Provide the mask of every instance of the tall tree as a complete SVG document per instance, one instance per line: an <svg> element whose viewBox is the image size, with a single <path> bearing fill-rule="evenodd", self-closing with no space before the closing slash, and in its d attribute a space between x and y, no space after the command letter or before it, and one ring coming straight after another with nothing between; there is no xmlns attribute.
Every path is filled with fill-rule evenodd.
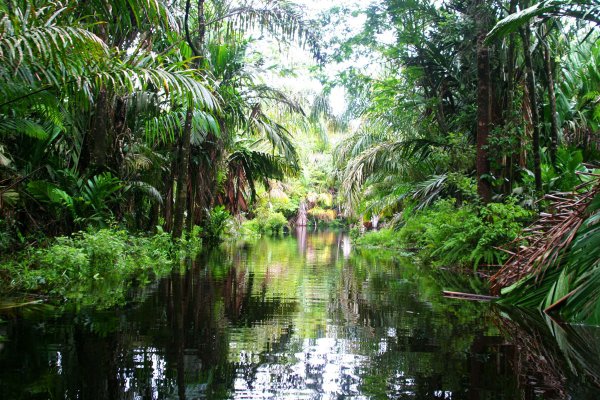
<svg viewBox="0 0 600 400"><path fill-rule="evenodd" d="M524 55L527 90L527 95L529 100L532 124L532 142L533 162L534 164L533 169L535 181L535 188L538 193L542 192L541 156L540 153L540 122L538 105L536 91L536 81L531 52L531 43L530 45L531 30L528 23L520 31L521 36L523 43L523 49Z"/></svg>
<svg viewBox="0 0 600 400"><path fill-rule="evenodd" d="M550 107L550 142L549 151L552 164L556 167L557 157L557 153L559 137L559 132L557 108L553 67L552 57L549 43L544 39L542 44L543 48L544 66L548 91L548 99Z"/></svg>
<svg viewBox="0 0 600 400"><path fill-rule="evenodd" d="M488 141L492 117L491 84L490 70L489 49L485 43L485 38L487 34L489 25L489 18L484 1L476 1L473 11L475 12L475 24L478 30L477 43L477 142L477 157L476 161L478 194L483 201L487 203L491 200L492 194L490 179L490 163L488 155Z"/></svg>

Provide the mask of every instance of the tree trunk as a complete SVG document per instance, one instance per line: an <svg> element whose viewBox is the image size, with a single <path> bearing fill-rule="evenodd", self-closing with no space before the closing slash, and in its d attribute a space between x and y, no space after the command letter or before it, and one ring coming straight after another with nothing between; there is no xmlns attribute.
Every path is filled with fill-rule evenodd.
<svg viewBox="0 0 600 400"><path fill-rule="evenodd" d="M182 234L184 226L184 214L186 209L187 197L187 193L190 152L193 109L191 103L188 107L183 133L180 143L178 155L177 174L177 185L175 195L175 205L172 237L176 239L180 238Z"/></svg>
<svg viewBox="0 0 600 400"><path fill-rule="evenodd" d="M95 167L104 167L106 163L108 144L109 116L109 96L105 88L101 88L97 97L94 115L92 122L91 133L91 142L92 146L91 151L91 160Z"/></svg>
<svg viewBox="0 0 600 400"><path fill-rule="evenodd" d="M485 204L491 201L492 192L489 178L490 176L490 166L487 148L490 128L491 110L491 88L490 79L489 50L484 44L485 34L485 30L480 30L477 43L477 67L478 77L477 100L477 153L476 162L478 183L477 187L479 196Z"/></svg>
<svg viewBox="0 0 600 400"><path fill-rule="evenodd" d="M148 231L155 231L158 224L159 216L160 204L157 202L153 202L150 208L150 214L148 218L148 223L146 227L147 232Z"/></svg>
<svg viewBox="0 0 600 400"><path fill-rule="evenodd" d="M509 42L506 66L507 86L506 103L504 107L504 116L505 118L503 122L505 126L512 123L514 119L514 108L515 78L516 40L515 33L511 33L509 37ZM517 150L513 148L509 152L506 157L504 176L505 180L503 193L508 195L512 192L513 176L513 167L517 154ZM509 14L513 14L516 12L517 0L511 0L509 8Z"/></svg>
<svg viewBox="0 0 600 400"><path fill-rule="evenodd" d="M536 86L530 47L530 38L531 34L529 25L526 25L525 28L520 30L520 32L523 42L526 76L526 81L531 108L531 112L533 129L532 141L534 164L535 188L538 193L542 192L541 162L540 149L540 138L539 113L536 96Z"/></svg>
<svg viewBox="0 0 600 400"><path fill-rule="evenodd" d="M551 114L551 120L550 143L549 149L551 161L554 166L556 166L556 156L558 144L558 130L557 109L553 75L551 55L548 43L544 43L544 51L545 71L547 80L549 101Z"/></svg>
<svg viewBox="0 0 600 400"><path fill-rule="evenodd" d="M167 177L166 188L164 198L163 212L164 224L164 228L166 232L172 232L173 226L173 209L174 193L173 193L175 181L175 175L178 170L177 158L174 158L171 162L171 166L169 174ZM171 146L171 153L175 153L175 146Z"/></svg>
<svg viewBox="0 0 600 400"><path fill-rule="evenodd" d="M193 176L193 170L191 160L191 143L190 146L190 157L188 157L188 176L187 183L188 187L187 198L187 218L186 222L187 232L191 234L194 224L195 202L195 194L196 188L193 184L194 181Z"/></svg>

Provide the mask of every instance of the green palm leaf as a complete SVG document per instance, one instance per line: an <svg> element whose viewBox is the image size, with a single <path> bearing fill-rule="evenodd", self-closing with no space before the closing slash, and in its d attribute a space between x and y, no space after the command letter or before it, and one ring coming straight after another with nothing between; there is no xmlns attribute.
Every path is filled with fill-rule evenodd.
<svg viewBox="0 0 600 400"><path fill-rule="evenodd" d="M600 25L600 6L595 1L589 0L549 0L537 3L532 6L518 12L510 15L498 22L486 37L486 43L490 43L499 38L504 37L512 32L514 32L534 18L538 17L561 16L566 16L588 20Z"/></svg>

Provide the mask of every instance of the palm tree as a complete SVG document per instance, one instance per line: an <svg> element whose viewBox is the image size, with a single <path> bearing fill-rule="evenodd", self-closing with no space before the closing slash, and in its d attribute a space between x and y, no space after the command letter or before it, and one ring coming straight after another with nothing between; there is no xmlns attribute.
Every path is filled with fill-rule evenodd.
<svg viewBox="0 0 600 400"><path fill-rule="evenodd" d="M217 102L208 87L207 78L188 68L179 50L171 46L161 45L162 53L154 53L158 46L152 47L152 34L159 36L152 26L161 25L160 35L175 34L173 19L160 2L116 2L110 9L102 2L86 2L84 11L73 2L62 4L42 2L23 4L5 1L0 4L4 16L0 25L0 91L5 99L0 105L0 129L5 159L11 161L13 176L3 176L6 186L1 193L15 190L34 175L36 179L55 181L56 171L67 169L73 173L87 175L100 174L108 170L120 174L126 153L136 141L132 134L136 121L129 112L133 103L132 99L149 98L162 105L154 108L158 115L182 103L192 103L203 110L218 110ZM123 26L97 24L96 19L121 21ZM86 14L78 17L80 11Z"/></svg>
<svg viewBox="0 0 600 400"><path fill-rule="evenodd" d="M195 55L197 67L204 69L216 83L215 92L224 104L223 112L217 115L219 134L209 132L201 143L189 144L189 156L183 155L184 160L189 160L190 166L187 176L181 175L180 182L188 182L187 204L188 228L201 222L206 210L214 206L218 200L216 196L219 189L217 179L219 167L229 171L223 184L230 192L233 187L244 186L229 180L238 180L241 175L232 172L231 168L240 172L241 164L231 161L243 159L237 148L241 138L247 138L252 141L266 141L272 145L272 167L276 168L280 156L285 156L290 167L297 165L297 156L288 131L268 116L262 109L282 104L297 112L302 111L282 93L266 85L256 83L257 79L250 71L245 60L247 44L244 35L248 30L263 29L283 40L306 40L315 45L314 38L309 34L299 13L285 2L243 2L237 8L226 2L199 2L192 7L192 3L186 0L184 22L187 42ZM174 215L180 220L183 214L183 195ZM264 160L258 164L246 158L245 168L264 164ZM239 208L233 205L241 202L231 200L229 205L234 211ZM244 175L253 183L250 171L246 170ZM261 166L254 174L261 173ZM253 193L253 184L249 184Z"/></svg>

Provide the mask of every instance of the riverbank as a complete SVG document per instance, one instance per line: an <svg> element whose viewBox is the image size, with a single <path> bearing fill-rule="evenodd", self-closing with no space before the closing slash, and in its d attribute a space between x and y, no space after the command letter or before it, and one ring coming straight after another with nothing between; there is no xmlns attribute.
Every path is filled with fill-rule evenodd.
<svg viewBox="0 0 600 400"><path fill-rule="evenodd" d="M513 241L520 235L523 229L534 218L534 213L514 203L491 203L486 205L468 204L457 206L455 200L440 200L431 207L424 210L406 213L401 222L395 226L367 232L355 238L354 242L357 246L385 248L401 251L414 250L418 257L435 266L468 266L476 268L479 264L500 265L507 259L507 253L497 248Z"/></svg>
<svg viewBox="0 0 600 400"><path fill-rule="evenodd" d="M83 304L92 304L99 308L107 308L124 302L129 288L134 285L144 285L170 273L179 263L182 258L195 256L201 250L201 241L196 234L175 243L167 232L158 232L149 236L136 235L121 229L111 228L76 233L71 236L55 237L40 247L30 247L0 262L0 297L12 297L41 298L53 303L74 300Z"/></svg>

